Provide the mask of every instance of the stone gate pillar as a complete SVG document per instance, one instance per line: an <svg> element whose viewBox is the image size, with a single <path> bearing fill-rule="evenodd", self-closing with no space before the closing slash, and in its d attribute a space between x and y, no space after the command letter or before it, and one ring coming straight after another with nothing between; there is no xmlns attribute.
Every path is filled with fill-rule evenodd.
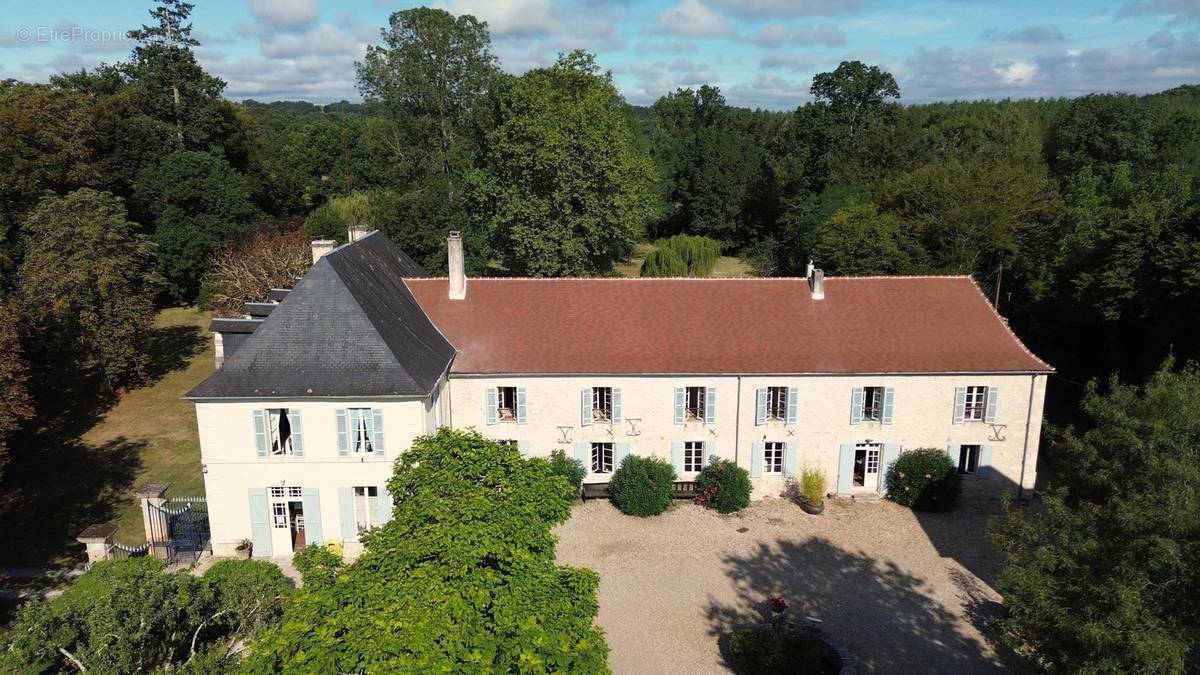
<svg viewBox="0 0 1200 675"><path fill-rule="evenodd" d="M143 518L143 523L146 539L150 546L150 554L163 558L167 558L167 545L169 537L167 516L162 511L165 500L165 494L170 485L169 481L144 484L137 489L135 493L140 502Z"/></svg>
<svg viewBox="0 0 1200 675"><path fill-rule="evenodd" d="M112 546L114 534L117 528L113 523L90 525L76 537L77 541L84 544L89 564L108 559L109 552Z"/></svg>

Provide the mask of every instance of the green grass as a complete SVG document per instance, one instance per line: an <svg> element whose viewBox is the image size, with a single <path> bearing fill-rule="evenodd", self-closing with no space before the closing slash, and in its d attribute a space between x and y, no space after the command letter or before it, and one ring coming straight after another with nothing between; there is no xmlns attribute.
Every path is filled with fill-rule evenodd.
<svg viewBox="0 0 1200 675"><path fill-rule="evenodd" d="M0 492L0 566L55 566L75 564L83 558L83 547L74 539L87 525L110 522L118 524L117 541L135 545L144 541L139 507L133 493L138 485L152 481L170 481L170 496L200 496L204 495L194 405L179 398L213 371L212 342L207 330L210 314L189 308L170 308L158 314L151 339L152 362L150 383L96 402L81 394L65 415L43 420L15 446ZM74 392L63 392L68 401Z"/></svg>

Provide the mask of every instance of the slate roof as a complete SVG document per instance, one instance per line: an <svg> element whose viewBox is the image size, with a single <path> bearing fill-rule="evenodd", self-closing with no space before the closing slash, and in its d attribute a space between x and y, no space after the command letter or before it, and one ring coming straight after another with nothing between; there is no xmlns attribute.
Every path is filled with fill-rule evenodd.
<svg viewBox="0 0 1200 675"><path fill-rule="evenodd" d="M465 300L448 300L446 279L409 279L406 283L427 314L458 349L452 374L804 374L1002 372L1047 372L1053 369L1031 353L1015 336L969 277L826 278L824 300L813 300L805 278L716 279L469 279Z"/></svg>
<svg viewBox="0 0 1200 675"><path fill-rule="evenodd" d="M221 368L185 396L191 399L277 397L295 398L344 396L363 397L427 395L450 366L455 351L423 312L403 282L405 273L427 273L382 235L375 233L323 256L225 362Z"/></svg>

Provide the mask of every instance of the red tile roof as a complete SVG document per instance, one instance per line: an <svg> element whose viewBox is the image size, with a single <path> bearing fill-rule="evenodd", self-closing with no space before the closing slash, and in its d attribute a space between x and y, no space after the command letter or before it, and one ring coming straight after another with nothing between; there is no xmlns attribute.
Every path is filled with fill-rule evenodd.
<svg viewBox="0 0 1200 675"><path fill-rule="evenodd" d="M969 277L826 278L824 300L813 300L804 278L741 279L469 279L465 300L448 300L446 279L405 279L420 305L458 351L451 372L462 374L522 373L535 374L821 373L1044 372L1052 370L1017 339Z"/></svg>

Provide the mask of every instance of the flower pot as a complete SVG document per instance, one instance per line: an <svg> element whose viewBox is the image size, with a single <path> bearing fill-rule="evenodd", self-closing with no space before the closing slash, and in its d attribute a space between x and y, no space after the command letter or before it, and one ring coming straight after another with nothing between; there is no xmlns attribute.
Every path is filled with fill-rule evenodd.
<svg viewBox="0 0 1200 675"><path fill-rule="evenodd" d="M237 559L246 560L251 559L252 549L248 547L246 548L241 548L235 549L235 555Z"/></svg>
<svg viewBox="0 0 1200 675"><path fill-rule="evenodd" d="M807 513L813 515L818 515L823 513L825 507L823 502L816 504L812 504L805 501L801 500L799 504L802 509Z"/></svg>

